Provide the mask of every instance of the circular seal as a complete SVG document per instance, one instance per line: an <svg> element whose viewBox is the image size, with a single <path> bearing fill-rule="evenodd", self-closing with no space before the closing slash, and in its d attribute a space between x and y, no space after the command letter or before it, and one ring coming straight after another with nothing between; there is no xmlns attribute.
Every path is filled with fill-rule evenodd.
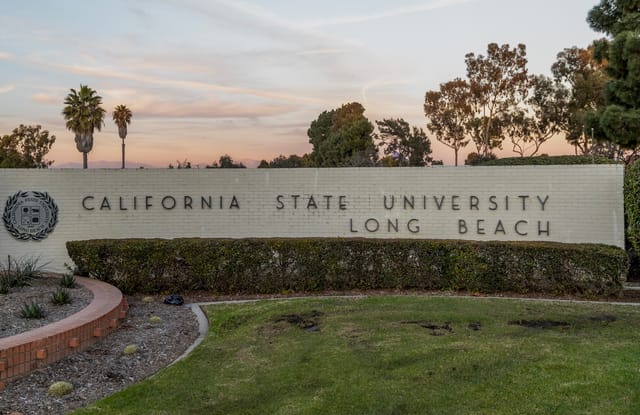
<svg viewBox="0 0 640 415"><path fill-rule="evenodd" d="M7 199L2 219L6 228L11 235L17 239L22 240L40 240L46 238L48 234L52 232L57 223L58 208L53 199L47 192L25 191L19 191Z"/></svg>

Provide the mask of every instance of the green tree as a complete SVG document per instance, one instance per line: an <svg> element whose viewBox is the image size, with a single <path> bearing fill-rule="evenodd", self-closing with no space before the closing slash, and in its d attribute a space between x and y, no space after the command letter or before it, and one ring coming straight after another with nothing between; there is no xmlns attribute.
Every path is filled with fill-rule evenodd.
<svg viewBox="0 0 640 415"><path fill-rule="evenodd" d="M76 146L79 152L83 153L83 167L85 170L88 166L87 159L87 153L91 151L93 147L93 133L96 128L99 132L104 122L105 110L101 107L102 99L94 90L85 85L81 85L78 91L72 88L64 101L65 106L62 113L66 122L66 128L75 133L75 140Z"/></svg>
<svg viewBox="0 0 640 415"><path fill-rule="evenodd" d="M220 157L218 162L215 162L211 165L207 165L206 168L247 168L243 163L239 162L236 163L232 158L232 157L226 154Z"/></svg>
<svg viewBox="0 0 640 415"><path fill-rule="evenodd" d="M119 136L122 140L122 169L126 168L125 167L125 139L127 135L127 125L131 123L132 113L130 109L124 105L119 105L115 107L112 116L113 120L118 127Z"/></svg>
<svg viewBox="0 0 640 415"><path fill-rule="evenodd" d="M192 166L191 162L186 159L185 159L182 161L177 160L176 162L176 166L174 166L171 162L168 167L170 169L190 169L193 167Z"/></svg>
<svg viewBox="0 0 640 415"><path fill-rule="evenodd" d="M43 131L41 125L22 125L13 130L12 134L0 137L0 168L46 168L54 162L44 159L57 138L46 130Z"/></svg>
<svg viewBox="0 0 640 415"><path fill-rule="evenodd" d="M293 154L289 156L280 155L275 158L271 161L262 160L258 166L258 168L297 168L308 167L309 163L309 155L307 154L301 156Z"/></svg>
<svg viewBox="0 0 640 415"><path fill-rule="evenodd" d="M374 125L364 116L364 107L355 101L344 105L337 109L322 112L311 124L307 132L309 140L313 147L310 157L315 167L322 167L369 166L374 165L377 160L377 149L373 140Z"/></svg>
<svg viewBox="0 0 640 415"><path fill-rule="evenodd" d="M526 155L533 156L537 154L543 144L561 131L561 123L566 113L566 90L562 85L543 75L530 76L528 96L521 105L503 115L501 122L504 134L510 139L513 151L522 157Z"/></svg>
<svg viewBox="0 0 640 415"><path fill-rule="evenodd" d="M468 124L472 116L472 108L470 102L471 96L468 82L456 77L454 80L441 84L438 91L428 91L425 96L424 111L428 120L427 127L431 133L435 134L436 139L452 149L453 149L455 158L455 165L458 166L458 156L459 150L465 147L469 143L469 139L466 133Z"/></svg>
<svg viewBox="0 0 640 415"><path fill-rule="evenodd" d="M375 136L384 148L384 154L397 160L399 166L428 166L432 160L431 153L431 143L425 132L420 128L412 127L403 118L398 119L385 119L376 122L379 132Z"/></svg>
<svg viewBox="0 0 640 415"><path fill-rule="evenodd" d="M587 129L603 135L605 139L628 149L633 149L640 145L640 3L636 0L601 0L600 4L592 8L587 19L592 28L611 37L595 42L595 58L602 62L606 62L605 71L610 78L605 89L605 106L587 114Z"/></svg>
<svg viewBox="0 0 640 415"><path fill-rule="evenodd" d="M492 149L501 148L503 139L502 128L500 118L520 102L527 90L528 84L526 47L523 43L512 49L507 43L501 46L495 43L490 43L487 48L487 56L468 53L465 57L467 69L467 75L471 97L470 102L472 106L474 116L468 124L467 131L475 142L479 155L488 156Z"/></svg>
<svg viewBox="0 0 640 415"><path fill-rule="evenodd" d="M565 110L560 121L560 127L567 141L576 148L576 152L584 155L597 153L598 141L606 138L597 124L590 122L591 114L601 110L605 104L605 98L604 91L608 78L604 70L604 65L594 60L594 48L586 49L575 47L565 49L557 54L557 59L551 69L555 80L564 90L564 106Z"/></svg>

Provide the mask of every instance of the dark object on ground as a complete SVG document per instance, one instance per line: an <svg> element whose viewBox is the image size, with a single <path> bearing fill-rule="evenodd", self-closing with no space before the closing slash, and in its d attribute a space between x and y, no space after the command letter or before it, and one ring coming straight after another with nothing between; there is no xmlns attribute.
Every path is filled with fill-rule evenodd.
<svg viewBox="0 0 640 415"><path fill-rule="evenodd" d="M184 304L184 300L182 296L176 294L172 294L170 295L164 299L164 303L166 304L173 305L177 305L179 306Z"/></svg>
<svg viewBox="0 0 640 415"><path fill-rule="evenodd" d="M596 315L591 317L590 319L591 321L607 323L614 322L618 319L615 315L605 314L599 314L601 315Z"/></svg>
<svg viewBox="0 0 640 415"><path fill-rule="evenodd" d="M449 322L446 322L442 325L435 324L427 321L403 321L402 324L415 324L421 327L431 331L431 335L438 336L443 335L447 333L453 333L453 328L451 327Z"/></svg>
<svg viewBox="0 0 640 415"><path fill-rule="evenodd" d="M513 321L509 321L509 324L514 325L519 325L524 327L533 328L539 328L544 329L557 327L561 327L565 328L570 326L570 324L566 322L562 321L546 320L515 320Z"/></svg>
<svg viewBox="0 0 640 415"><path fill-rule="evenodd" d="M472 322L474 323L469 323L468 328L475 331L479 331L481 328L481 323L477 322Z"/></svg>
<svg viewBox="0 0 640 415"><path fill-rule="evenodd" d="M290 324L298 326L301 329L308 332L316 332L320 331L319 324L317 318L324 314L316 310L312 310L310 313L300 314L302 315L295 314L283 315L275 319L275 322L287 321Z"/></svg>

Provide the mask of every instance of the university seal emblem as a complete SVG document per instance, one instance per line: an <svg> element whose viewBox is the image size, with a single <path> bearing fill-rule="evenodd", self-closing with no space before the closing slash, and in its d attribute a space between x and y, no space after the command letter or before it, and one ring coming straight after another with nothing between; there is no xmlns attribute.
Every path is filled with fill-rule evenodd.
<svg viewBox="0 0 640 415"><path fill-rule="evenodd" d="M46 238L48 234L52 232L57 223L58 215L58 208L53 199L47 192L25 191L19 191L7 199L3 215L3 222L8 232L17 239L22 240L40 240Z"/></svg>

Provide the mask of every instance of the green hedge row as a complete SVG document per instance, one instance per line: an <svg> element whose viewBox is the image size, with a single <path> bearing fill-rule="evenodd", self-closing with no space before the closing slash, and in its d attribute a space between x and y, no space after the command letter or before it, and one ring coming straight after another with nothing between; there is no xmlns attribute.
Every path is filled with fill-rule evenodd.
<svg viewBox="0 0 640 415"><path fill-rule="evenodd" d="M525 165L565 165L588 164L614 164L618 162L602 156L571 156L566 155L562 156L545 156L523 157L514 157L491 160L481 162L479 165L484 166L502 166Z"/></svg>
<svg viewBox="0 0 640 415"><path fill-rule="evenodd" d="M570 294L585 296L611 295L620 292L626 276L627 256L623 249L600 245L577 245L552 243L480 242L439 240L315 239L128 239L120 240L68 241L67 249L75 264L94 278L114 284L126 293L181 292L187 290L204 290L220 294L269 294L334 290L405 289L436 290L462 290L486 293L504 292Z"/></svg>
<svg viewBox="0 0 640 415"><path fill-rule="evenodd" d="M629 242L636 252L640 252L640 162L636 162L627 166L625 170L624 183L624 198L626 227L626 235Z"/></svg>

